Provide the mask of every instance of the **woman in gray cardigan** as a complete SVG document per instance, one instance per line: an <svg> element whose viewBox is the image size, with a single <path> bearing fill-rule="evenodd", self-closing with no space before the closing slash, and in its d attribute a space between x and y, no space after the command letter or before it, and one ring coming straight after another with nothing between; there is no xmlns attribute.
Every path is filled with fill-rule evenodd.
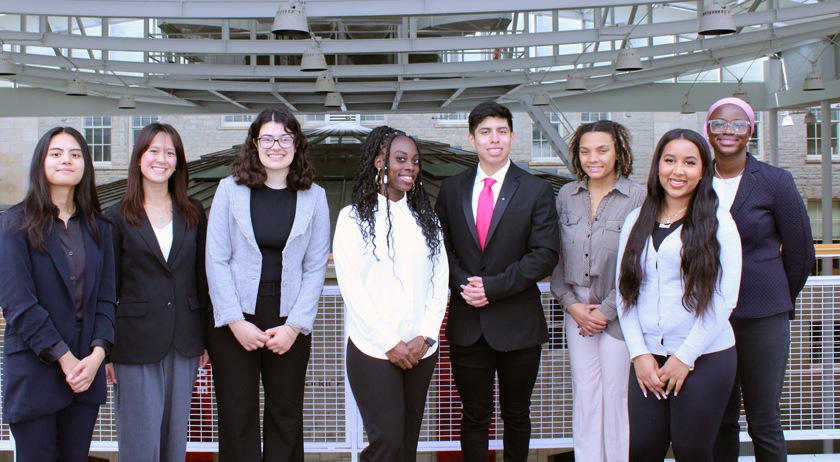
<svg viewBox="0 0 840 462"><path fill-rule="evenodd" d="M265 109L251 125L245 141L232 166L232 175L219 183L208 222L206 269L213 307L215 328L209 329L207 340L214 371L214 382L218 407L220 461L303 461L303 405L305 377L311 346L311 334L324 281L329 249L329 213L324 189L313 183L315 173L310 161L308 142L295 117L285 109ZM265 402L261 455L259 392L259 380L263 383Z"/></svg>

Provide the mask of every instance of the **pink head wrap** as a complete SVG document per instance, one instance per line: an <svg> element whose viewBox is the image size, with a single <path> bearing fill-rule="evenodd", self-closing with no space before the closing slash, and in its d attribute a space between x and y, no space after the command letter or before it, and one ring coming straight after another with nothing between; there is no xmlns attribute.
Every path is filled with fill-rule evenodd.
<svg viewBox="0 0 840 462"><path fill-rule="evenodd" d="M703 131L704 137L708 137L708 123L713 112L721 106L729 104L734 105L742 109L746 114L749 120L751 129L750 134L751 136L755 130L755 115L754 111L748 103L739 98L733 97L728 97L719 100L712 105L707 112L706 121L706 127Z"/></svg>

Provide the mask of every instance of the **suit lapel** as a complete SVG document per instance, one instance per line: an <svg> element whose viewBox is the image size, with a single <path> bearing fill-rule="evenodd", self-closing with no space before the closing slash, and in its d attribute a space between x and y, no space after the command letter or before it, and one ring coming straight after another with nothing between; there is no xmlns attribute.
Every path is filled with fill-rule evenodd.
<svg viewBox="0 0 840 462"><path fill-rule="evenodd" d="M63 282L68 293L72 296L73 292L72 288L72 284L70 280L69 268L67 258L64 252L57 230L54 230L48 234L46 245L47 251L61 276ZM53 223L53 227L61 226L65 226L59 219Z"/></svg>
<svg viewBox="0 0 840 462"><path fill-rule="evenodd" d="M150 251L154 254L156 258L163 267L168 269L168 266L160 248L160 246L151 224L146 214L147 213L141 213L141 225L139 228L129 227L137 231L146 244Z"/></svg>
<svg viewBox="0 0 840 462"><path fill-rule="evenodd" d="M167 265L170 267L183 243L186 231L186 227L184 219L179 212L173 198L172 211L173 209L173 240L167 260Z"/></svg>
<svg viewBox="0 0 840 462"><path fill-rule="evenodd" d="M492 218L486 239L485 248L487 248L500 221L512 197L519 186L519 171L517 167L511 163L495 204Z"/></svg>
<svg viewBox="0 0 840 462"><path fill-rule="evenodd" d="M760 168L760 164L751 155L747 154L747 160L744 173L741 179L733 204L730 209L730 215L735 216L740 208L744 205L752 189L756 183L755 174Z"/></svg>
<svg viewBox="0 0 840 462"><path fill-rule="evenodd" d="M254 249L259 250L259 247L256 241L251 220L250 207L250 198L251 190L246 186L234 184L231 189L230 211L238 227L249 243Z"/></svg>
<svg viewBox="0 0 840 462"><path fill-rule="evenodd" d="M94 289L95 285L99 279L100 274L98 274L97 269L102 267L101 262L97 260L101 253L100 249L87 229L84 219L81 224L85 250L84 288L83 301L83 310L96 305L91 303L91 299L94 294ZM85 313L84 319L89 319L91 313ZM111 243L106 244L111 246Z"/></svg>
<svg viewBox="0 0 840 462"><path fill-rule="evenodd" d="M475 218L472 205L472 199L475 179L478 167L477 166L471 169L471 174L465 175L461 184L461 207L463 211L467 228L471 235L476 245L479 246L478 236L475 224Z"/></svg>

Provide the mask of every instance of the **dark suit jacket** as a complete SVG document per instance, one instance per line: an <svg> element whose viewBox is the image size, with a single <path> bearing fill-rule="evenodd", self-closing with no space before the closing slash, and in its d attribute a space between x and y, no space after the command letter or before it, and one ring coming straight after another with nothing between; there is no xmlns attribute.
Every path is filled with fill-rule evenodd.
<svg viewBox="0 0 840 462"><path fill-rule="evenodd" d="M148 218L143 213L141 226L136 228L128 223L119 212L119 203L112 206L105 212L113 225L113 243L116 265L117 306L116 311L116 340L111 356L111 362L122 364L146 364L161 361L173 347L184 357L197 357L204 351L204 322L209 298L206 281L204 260L207 220L201 203L193 200L200 213L199 225L188 228L173 201L173 241L169 256L165 259Z"/></svg>
<svg viewBox="0 0 840 462"><path fill-rule="evenodd" d="M549 340L538 282L551 274L558 261L559 253L559 231L553 191L548 183L511 164L499 193L483 252L479 246L471 202L477 166L443 181L436 205L436 210L443 229L445 243L450 266L450 308L446 331L447 339L454 344L467 346L476 342L483 335L490 346L499 351L510 351L538 345ZM462 299L460 286L471 276L482 276L489 304L481 308L472 307Z"/></svg>
<svg viewBox="0 0 840 462"><path fill-rule="evenodd" d="M96 218L100 234L100 243L96 243L84 222L81 226L85 245L85 265L83 311L80 338L76 333L76 318L67 259L56 231L50 232L46 240L46 252L40 252L30 248L26 233L19 229L23 219L23 209L18 205L7 210L0 220L0 303L6 321L3 376L3 421L16 423L52 414L70 405L74 399L82 403L103 404L106 398L104 367L101 367L89 389L85 393L73 394L58 363L46 363L40 359L45 350L63 340L78 359L89 356L91 341L98 339L113 343L115 294L113 249L111 245L111 227L103 218Z"/></svg>
<svg viewBox="0 0 840 462"><path fill-rule="evenodd" d="M815 253L809 218L803 201L789 172L756 160L753 156L748 154L744 173L730 211L741 237L743 257L742 274L738 303L731 316L735 318L758 318L789 311L793 317L795 299L804 286L815 260Z"/></svg>

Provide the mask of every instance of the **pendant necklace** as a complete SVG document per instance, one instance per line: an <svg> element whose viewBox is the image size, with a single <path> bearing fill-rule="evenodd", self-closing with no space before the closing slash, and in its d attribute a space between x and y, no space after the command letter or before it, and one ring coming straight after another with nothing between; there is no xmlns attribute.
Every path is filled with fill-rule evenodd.
<svg viewBox="0 0 840 462"><path fill-rule="evenodd" d="M160 225L164 224L166 217L166 215L169 211L167 207L166 206L161 210L157 209L153 207L148 203L144 205L149 208L152 212L156 212L158 215L158 221Z"/></svg>
<svg viewBox="0 0 840 462"><path fill-rule="evenodd" d="M731 187L743 173L745 171L745 167L740 170L735 176L728 178L724 178L718 171L716 167L716 163L714 163L714 173L717 178L723 181L724 185Z"/></svg>
<svg viewBox="0 0 840 462"><path fill-rule="evenodd" d="M666 213L666 218L665 223L659 223L658 227L662 228L667 229L671 227L672 221L674 217L678 215L687 210L687 207L684 207L673 214L671 215L667 215Z"/></svg>

